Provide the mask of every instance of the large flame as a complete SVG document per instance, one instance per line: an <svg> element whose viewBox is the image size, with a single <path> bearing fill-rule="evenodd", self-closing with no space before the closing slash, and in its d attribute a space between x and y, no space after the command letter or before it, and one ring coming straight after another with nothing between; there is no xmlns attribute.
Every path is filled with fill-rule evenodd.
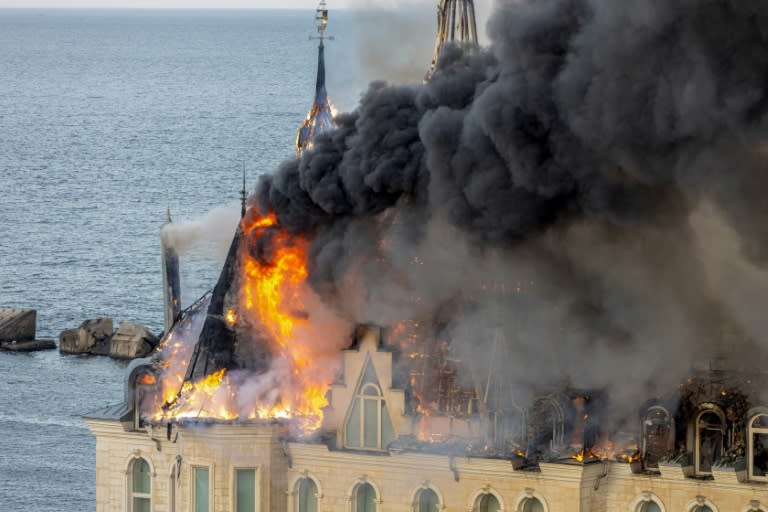
<svg viewBox="0 0 768 512"><path fill-rule="evenodd" d="M241 330L253 330L267 343L272 360L271 368L263 374L249 375L222 369L195 382L183 381L183 369L188 362L188 353L182 361L176 361L172 353L168 364L162 378L163 407L151 417L156 420L168 419L205 418L225 420L292 419L302 433L309 433L319 428L322 422L324 407L328 405L326 395L335 372L334 368L317 369L318 365L328 364L318 344L309 343L306 334L314 329L309 323L305 300L311 293L306 283L308 242L303 238L291 235L281 228L274 214L259 215L250 210L241 224L244 236L240 249L239 294L236 307L227 308L224 318L229 326ZM269 236L270 256L263 261L249 253L249 241L259 241ZM297 336L297 329L303 329L301 336Z"/></svg>

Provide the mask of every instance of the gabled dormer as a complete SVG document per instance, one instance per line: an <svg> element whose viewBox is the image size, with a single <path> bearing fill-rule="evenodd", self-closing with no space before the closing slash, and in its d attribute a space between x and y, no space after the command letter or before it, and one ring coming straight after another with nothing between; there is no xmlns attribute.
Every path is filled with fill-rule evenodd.
<svg viewBox="0 0 768 512"><path fill-rule="evenodd" d="M376 327L361 327L357 332L355 344L343 353L344 363L342 381L332 386L330 394L330 405L326 411L326 429L336 431L337 447L358 450L383 451L409 426L404 416L404 390L392 389L392 353L381 348L381 330Z"/></svg>

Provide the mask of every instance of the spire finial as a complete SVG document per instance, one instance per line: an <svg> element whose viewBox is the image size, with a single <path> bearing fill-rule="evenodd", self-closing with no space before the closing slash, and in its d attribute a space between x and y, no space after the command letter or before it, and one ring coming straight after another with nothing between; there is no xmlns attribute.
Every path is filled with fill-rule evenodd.
<svg viewBox="0 0 768 512"><path fill-rule="evenodd" d="M170 205L170 201L168 199L167 203L166 214L166 223L171 223L172 221Z"/></svg>
<svg viewBox="0 0 768 512"><path fill-rule="evenodd" d="M316 14L315 18L317 22L316 26L319 37L321 44L325 37L325 32L327 27L328 21L328 12L327 5L325 0L320 0L320 1L316 10Z"/></svg>
<svg viewBox="0 0 768 512"><path fill-rule="evenodd" d="M242 161L242 187L240 195L241 195L241 218L245 217L246 209L247 190L246 187L246 178L245 163L246 162Z"/></svg>

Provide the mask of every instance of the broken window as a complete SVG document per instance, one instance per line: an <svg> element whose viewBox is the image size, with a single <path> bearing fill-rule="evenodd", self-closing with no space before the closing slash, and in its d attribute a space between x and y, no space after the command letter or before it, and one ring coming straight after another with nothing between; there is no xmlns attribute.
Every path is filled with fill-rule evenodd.
<svg viewBox="0 0 768 512"><path fill-rule="evenodd" d="M528 429L529 441L529 453L533 456L539 456L560 450L564 442L564 413L563 409L557 401L549 397L535 401L530 414Z"/></svg>
<svg viewBox="0 0 768 512"><path fill-rule="evenodd" d="M724 417L718 409L708 409L700 412L697 417L696 426L696 439L695 468L696 474L704 475L711 474L713 465L721 458L723 451L723 443L725 431L725 422Z"/></svg>
<svg viewBox="0 0 768 512"><path fill-rule="evenodd" d="M375 512L377 503L377 495L375 490L372 485L366 483L360 484L355 488L353 499L353 512Z"/></svg>
<svg viewBox="0 0 768 512"><path fill-rule="evenodd" d="M151 476L150 467L147 461L141 457L133 461L130 473L131 477L131 482L130 487L131 491L130 508L131 512L151 512Z"/></svg>
<svg viewBox="0 0 768 512"><path fill-rule="evenodd" d="M437 512L440 510L439 503L439 499L436 493L431 489L422 489L418 494L417 504L415 508L416 512Z"/></svg>
<svg viewBox="0 0 768 512"><path fill-rule="evenodd" d="M314 481L310 478L302 478L297 485L297 505L296 512L318 512L318 488Z"/></svg>
<svg viewBox="0 0 768 512"><path fill-rule="evenodd" d="M395 436L392 422L372 364L368 361L352 403L346 424L345 433L345 445L349 448L378 449L385 449Z"/></svg>
<svg viewBox="0 0 768 512"><path fill-rule="evenodd" d="M544 512L544 507L540 500L536 498L530 497L532 498L526 498L521 504L520 509L519 507L520 512Z"/></svg>
<svg viewBox="0 0 768 512"><path fill-rule="evenodd" d="M659 460L668 455L671 451L673 444L673 440L674 430L671 417L669 413L664 407L658 406L653 406L648 409L642 423L643 447L642 455L646 468L658 468L658 464Z"/></svg>
<svg viewBox="0 0 768 512"><path fill-rule="evenodd" d="M748 436L749 446L748 455L748 459L750 463L749 474L749 479L768 480L768 414L759 414L749 419Z"/></svg>

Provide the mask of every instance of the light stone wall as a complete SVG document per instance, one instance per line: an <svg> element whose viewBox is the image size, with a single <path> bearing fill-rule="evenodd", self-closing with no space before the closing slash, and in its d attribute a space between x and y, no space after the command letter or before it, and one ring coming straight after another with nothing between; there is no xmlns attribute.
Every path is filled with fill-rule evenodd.
<svg viewBox="0 0 768 512"><path fill-rule="evenodd" d="M499 496L504 511L517 511L519 503L527 496L536 496L546 503L548 512L635 512L643 499L657 499L667 512L689 512L698 500L711 506L715 512L749 512L753 500L762 501L763 510L768 510L768 485L739 483L734 472L716 471L713 480L697 480L684 477L680 467L663 467L661 476L632 475L628 464L540 464L541 471L514 471L509 461L412 453L372 454L344 451L330 451L325 445L296 443L280 444L280 426L270 424L187 426L171 432L176 442L168 441L166 429L125 433L117 420L86 420L96 437L97 512L119 512L127 509L128 468L132 457L143 457L152 467L152 511L168 512L170 474L178 455L182 460L177 512L192 511L192 468L197 465L210 466L212 482L212 512L233 512L234 468L257 468L258 501L263 512L281 512L294 509L294 493L298 480L309 477L316 481L320 494L320 511L351 511L351 496L356 483L369 482L377 489L381 511L402 512L414 510L413 501L420 488L429 487L437 492L445 511L470 511L476 498L487 491Z"/></svg>
<svg viewBox="0 0 768 512"><path fill-rule="evenodd" d="M176 512L192 512L193 467L206 465L211 469L212 512L234 512L234 472L236 468L257 468L257 501L260 512L295 511L295 487L302 478L312 478L319 488L319 512L351 512L354 487L366 481L376 489L381 512L404 512L414 510L414 500L419 490L428 487L438 494L443 511L471 511L479 496L492 492L500 501L503 512L518 512L522 501L531 495L545 503L545 512L637 512L644 501L655 500L665 512L690 512L698 504L708 504L714 512L768 512L768 483L738 483L735 471L714 471L711 481L686 478L681 467L661 466L661 476L633 475L628 464L596 463L540 463L540 471L514 471L510 461L419 453L332 451L325 445L281 441L282 427L273 423L233 424L188 424L173 427L169 440L166 428L126 433L118 420L86 420L96 438L97 480L96 512L127 512L128 469L132 457L144 457L153 468L152 495L153 512L169 511L169 478L178 456L182 458ZM344 381L332 387L331 406L326 412L325 430L336 434L337 446L343 446L343 424L366 361L372 361L397 433L410 433L410 419L404 415L403 391L392 388L392 355L378 350L378 330L368 330L354 350L344 351Z"/></svg>

